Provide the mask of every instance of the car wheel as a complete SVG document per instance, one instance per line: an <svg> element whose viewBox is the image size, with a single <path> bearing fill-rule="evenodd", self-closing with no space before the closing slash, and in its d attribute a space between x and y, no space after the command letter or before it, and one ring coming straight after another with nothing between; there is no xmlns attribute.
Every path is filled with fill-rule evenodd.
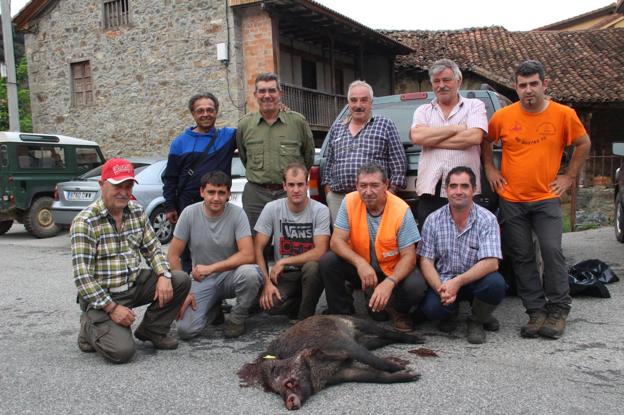
<svg viewBox="0 0 624 415"><path fill-rule="evenodd" d="M14 220L8 220L4 221L0 221L0 235L2 235L6 233L12 227L13 221Z"/></svg>
<svg viewBox="0 0 624 415"><path fill-rule="evenodd" d="M173 236L173 232L174 226L166 217L166 213L164 207L159 206L152 212L149 218L151 224L155 232L155 233L161 244L166 244L170 242Z"/></svg>
<svg viewBox="0 0 624 415"><path fill-rule="evenodd" d="M621 192L618 192L615 199L615 218L614 223L616 239L620 242L624 243L624 202L622 199L623 196Z"/></svg>
<svg viewBox="0 0 624 415"><path fill-rule="evenodd" d="M37 238L45 238L54 236L60 231L60 227L54 223L51 212L51 207L54 200L50 197L40 197L33 202L30 208L23 217L26 230Z"/></svg>

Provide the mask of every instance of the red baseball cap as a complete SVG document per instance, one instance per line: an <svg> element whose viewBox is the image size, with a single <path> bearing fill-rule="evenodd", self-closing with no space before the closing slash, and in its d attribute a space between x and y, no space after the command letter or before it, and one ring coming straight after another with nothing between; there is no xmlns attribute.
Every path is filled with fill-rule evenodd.
<svg viewBox="0 0 624 415"><path fill-rule="evenodd" d="M126 159L115 158L107 160L102 169L101 180L109 182L116 185L125 181L130 180L137 182L134 176L134 169L132 164Z"/></svg>

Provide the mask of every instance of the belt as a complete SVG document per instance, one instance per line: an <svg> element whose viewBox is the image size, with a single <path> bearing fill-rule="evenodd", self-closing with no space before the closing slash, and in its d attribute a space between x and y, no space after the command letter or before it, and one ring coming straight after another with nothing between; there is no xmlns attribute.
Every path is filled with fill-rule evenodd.
<svg viewBox="0 0 624 415"><path fill-rule="evenodd" d="M118 293L125 292L132 288L134 285L134 283L128 283L117 287L105 288L104 289L104 290L109 292L110 293Z"/></svg>
<svg viewBox="0 0 624 415"><path fill-rule="evenodd" d="M281 183L277 184L271 183L261 183L249 182L257 186L270 190L281 190L283 189L283 185Z"/></svg>

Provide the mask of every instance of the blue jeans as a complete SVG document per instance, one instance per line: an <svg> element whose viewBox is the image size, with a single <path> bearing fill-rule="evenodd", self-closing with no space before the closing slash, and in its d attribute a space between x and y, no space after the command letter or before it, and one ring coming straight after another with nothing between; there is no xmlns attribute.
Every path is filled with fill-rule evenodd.
<svg viewBox="0 0 624 415"><path fill-rule="evenodd" d="M450 316L458 312L459 305L459 301L471 301L476 298L485 303L493 305L497 305L501 303L505 294L505 281L501 274L497 272L493 272L474 282L464 286L459 290L456 301L451 304L446 306L442 305L441 300L437 292L429 287L421 306L421 310L429 320L439 320Z"/></svg>

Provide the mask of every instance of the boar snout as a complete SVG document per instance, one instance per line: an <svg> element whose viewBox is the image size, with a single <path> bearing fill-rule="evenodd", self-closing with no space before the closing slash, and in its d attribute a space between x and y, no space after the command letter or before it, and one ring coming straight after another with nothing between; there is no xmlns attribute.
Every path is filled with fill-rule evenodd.
<svg viewBox="0 0 624 415"><path fill-rule="evenodd" d="M301 403L299 397L294 394L289 394L286 399L285 402L286 408L289 410L296 410L300 409L301 405Z"/></svg>

